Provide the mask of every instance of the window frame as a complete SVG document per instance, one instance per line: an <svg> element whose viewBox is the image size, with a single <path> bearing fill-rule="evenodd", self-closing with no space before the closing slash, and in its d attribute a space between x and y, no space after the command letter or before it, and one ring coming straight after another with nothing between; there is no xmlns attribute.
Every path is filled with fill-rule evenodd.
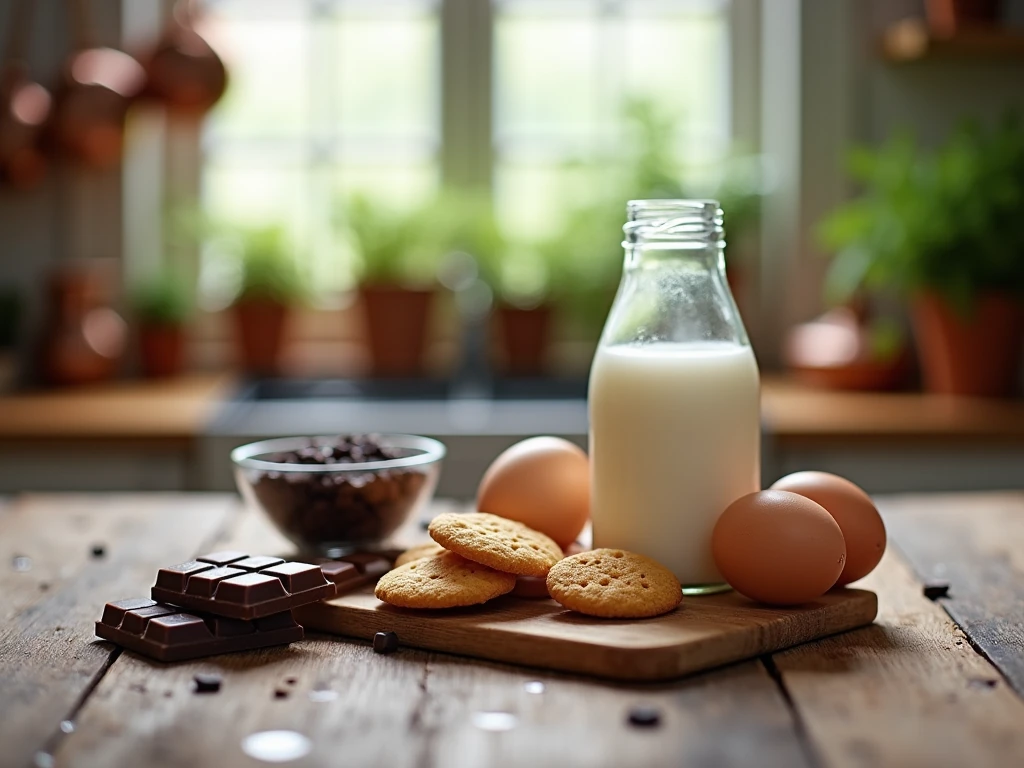
<svg viewBox="0 0 1024 768"><path fill-rule="evenodd" d="M493 64L495 2L476 0L436 0L440 27L440 184L468 190L493 190L493 174L496 154L493 132L494 113ZM126 257L125 274L133 282L168 261L168 244L161 217L168 201L200 198L203 154L201 125L196 121L172 119L158 108L132 117L139 135L147 134L149 139L135 143L126 161L121 181L125 188L122 228ZM732 141L757 152L761 145L761 0L727 0L729 93L726 125ZM174 0L121 0L123 43L130 49L140 40L154 38L170 15ZM203 337L221 338L227 334L226 323L213 321L206 313L200 313L194 330ZM199 248L175 252L175 267L193 278L198 274ZM356 334L350 323L331 322L339 337L350 338ZM756 303L758 289L754 280L747 299Z"/></svg>

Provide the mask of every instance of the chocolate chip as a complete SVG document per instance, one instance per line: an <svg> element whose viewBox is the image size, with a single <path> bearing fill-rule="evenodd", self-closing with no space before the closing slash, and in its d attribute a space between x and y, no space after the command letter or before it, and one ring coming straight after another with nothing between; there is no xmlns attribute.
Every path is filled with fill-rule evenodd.
<svg viewBox="0 0 1024 768"><path fill-rule="evenodd" d="M935 582L926 584L923 587L923 595L930 600L935 600L947 597L949 592L950 586L947 582Z"/></svg>
<svg viewBox="0 0 1024 768"><path fill-rule="evenodd" d="M289 685L295 685L298 681L299 680L295 677L289 677L285 679L285 683Z"/></svg>
<svg viewBox="0 0 1024 768"><path fill-rule="evenodd" d="M628 717L628 721L631 725L639 727L655 727L659 725L661 716L660 711L656 708L644 706L638 706L629 710Z"/></svg>
<svg viewBox="0 0 1024 768"><path fill-rule="evenodd" d="M399 646L399 639L397 634L393 631L377 632L373 640L373 651L380 654L389 654L398 650Z"/></svg>
<svg viewBox="0 0 1024 768"><path fill-rule="evenodd" d="M202 673L194 675L195 689L195 693L212 693L219 692L222 682L221 676L216 674Z"/></svg>
<svg viewBox="0 0 1024 768"><path fill-rule="evenodd" d="M283 699L288 697L289 693L287 690L281 689L275 689L274 694L274 698L279 699Z"/></svg>
<svg viewBox="0 0 1024 768"><path fill-rule="evenodd" d="M94 544L91 549L91 553L92 557L96 558L100 558L104 557L106 553L105 546L102 544Z"/></svg>

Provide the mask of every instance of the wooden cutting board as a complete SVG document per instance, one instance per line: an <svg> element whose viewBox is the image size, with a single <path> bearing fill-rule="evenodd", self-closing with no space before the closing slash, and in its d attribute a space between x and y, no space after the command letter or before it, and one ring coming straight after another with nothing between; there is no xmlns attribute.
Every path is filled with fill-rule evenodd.
<svg viewBox="0 0 1024 768"><path fill-rule="evenodd" d="M552 600L530 600L507 596L473 608L431 612L400 609L379 602L369 586L335 599L294 610L295 617L305 628L365 639L383 631L395 631L403 645L497 661L624 680L664 680L783 649L871 623L877 614L877 598L873 592L853 589L834 590L814 602L795 608L762 607L734 593L684 599L679 609L667 615L647 620L602 620L567 611Z"/></svg>

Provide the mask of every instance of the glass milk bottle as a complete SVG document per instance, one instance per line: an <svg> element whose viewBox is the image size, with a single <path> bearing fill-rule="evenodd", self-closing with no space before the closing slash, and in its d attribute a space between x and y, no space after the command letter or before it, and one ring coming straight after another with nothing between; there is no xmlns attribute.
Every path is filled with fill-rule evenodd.
<svg viewBox="0 0 1024 768"><path fill-rule="evenodd" d="M711 555L711 533L720 513L736 498L760 489L760 447L759 376L757 364L725 277L723 250L723 214L715 200L638 200L627 203L624 274L592 364L589 389L593 546L622 548L646 554L672 569L687 593L697 594L726 588Z"/></svg>

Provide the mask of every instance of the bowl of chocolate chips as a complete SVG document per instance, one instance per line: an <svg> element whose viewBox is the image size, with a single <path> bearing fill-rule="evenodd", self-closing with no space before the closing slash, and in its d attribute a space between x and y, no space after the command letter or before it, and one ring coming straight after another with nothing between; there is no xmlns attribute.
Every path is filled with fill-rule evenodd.
<svg viewBox="0 0 1024 768"><path fill-rule="evenodd" d="M446 447L432 438L408 435L361 435L279 438L244 445L231 451L237 486L248 504L262 510L281 532L304 551L336 556L339 552L370 548L379 545L424 507L433 497Z"/></svg>

